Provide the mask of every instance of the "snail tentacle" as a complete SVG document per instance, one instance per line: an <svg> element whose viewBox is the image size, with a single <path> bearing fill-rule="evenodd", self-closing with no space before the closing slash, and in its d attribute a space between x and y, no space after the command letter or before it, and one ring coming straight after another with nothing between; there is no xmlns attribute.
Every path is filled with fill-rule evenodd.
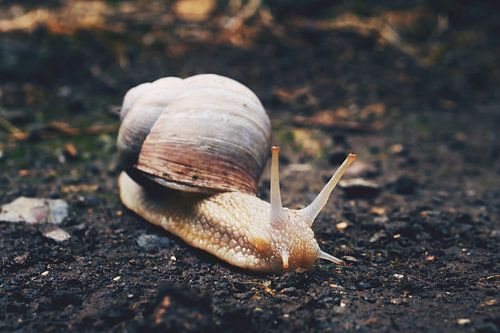
<svg viewBox="0 0 500 333"><path fill-rule="evenodd" d="M300 212L304 215L308 222L309 226L311 226L316 218L325 206L327 203L332 192L349 166L353 163L356 158L356 154L350 153L328 182L317 196L310 205L300 210Z"/></svg>
<svg viewBox="0 0 500 333"><path fill-rule="evenodd" d="M272 149L271 178L270 185L270 195L271 213L271 217L272 221L279 223L282 219L283 211L280 189L279 164L279 154L280 148L276 146L273 146Z"/></svg>
<svg viewBox="0 0 500 333"><path fill-rule="evenodd" d="M318 258L321 259L327 260L335 264L340 265L346 265L344 261L329 254L325 252L320 249L318 253Z"/></svg>

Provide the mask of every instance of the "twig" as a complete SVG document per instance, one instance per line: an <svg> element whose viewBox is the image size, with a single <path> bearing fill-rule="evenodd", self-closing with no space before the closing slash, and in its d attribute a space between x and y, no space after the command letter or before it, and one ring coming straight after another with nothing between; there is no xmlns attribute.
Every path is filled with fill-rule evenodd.
<svg viewBox="0 0 500 333"><path fill-rule="evenodd" d="M67 123L59 121L53 121L45 124L41 127L29 132L22 132L24 131L15 132L9 131L13 140L18 141L27 141L37 139L44 139L53 138L55 133L61 134L64 136L69 136L90 135L108 133L116 133L118 130L118 125L112 124L96 125L85 128L76 128L71 126Z"/></svg>
<svg viewBox="0 0 500 333"><path fill-rule="evenodd" d="M254 15L261 5L261 0L249 0L249 2L234 16L230 18L224 26L224 28L230 31L235 31L243 25L246 20Z"/></svg>
<svg viewBox="0 0 500 333"><path fill-rule="evenodd" d="M356 121L350 120L345 120L337 119L333 122L326 122L324 123L312 120L310 117L298 116L294 116L292 119L292 123L297 126L313 127L320 128L329 129L344 130L350 132L363 133L367 133L374 132L381 129L384 125L380 122L366 123L361 123Z"/></svg>
<svg viewBox="0 0 500 333"><path fill-rule="evenodd" d="M25 140L28 136L26 132L24 132L20 129L15 126L9 121L5 118L1 116L0 117L0 127L7 131L11 136L17 140Z"/></svg>
<svg viewBox="0 0 500 333"><path fill-rule="evenodd" d="M382 42L384 42L395 47L401 51L417 59L418 61L418 53L414 45L412 45L402 39L400 35L384 18L378 17L372 17L364 18L350 13L331 19L313 21L307 20L301 20L297 21L298 25L302 27L312 27L321 30L352 30L362 35L367 35L371 33L376 33Z"/></svg>

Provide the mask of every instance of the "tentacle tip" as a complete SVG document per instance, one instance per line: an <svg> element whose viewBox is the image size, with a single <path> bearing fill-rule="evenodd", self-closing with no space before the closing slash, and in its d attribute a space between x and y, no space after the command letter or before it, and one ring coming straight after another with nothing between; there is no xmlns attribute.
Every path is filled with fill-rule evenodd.
<svg viewBox="0 0 500 333"><path fill-rule="evenodd" d="M272 152L275 153L279 153L280 149L280 147L278 146L273 146L272 148Z"/></svg>
<svg viewBox="0 0 500 333"><path fill-rule="evenodd" d="M288 269L289 267L289 257L288 253L284 253L280 256L282 256L282 266L284 270Z"/></svg>
<svg viewBox="0 0 500 333"><path fill-rule="evenodd" d="M346 266L346 263L342 260L331 255L321 250L320 250L318 254L318 258L326 260L338 265L345 266Z"/></svg>
<svg viewBox="0 0 500 333"><path fill-rule="evenodd" d="M356 160L357 156L355 153L349 153L347 158L351 161L352 161Z"/></svg>

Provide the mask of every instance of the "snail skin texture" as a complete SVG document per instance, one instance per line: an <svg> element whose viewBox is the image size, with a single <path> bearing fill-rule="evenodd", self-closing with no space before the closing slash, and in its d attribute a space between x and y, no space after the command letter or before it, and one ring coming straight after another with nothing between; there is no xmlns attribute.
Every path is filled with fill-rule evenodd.
<svg viewBox="0 0 500 333"><path fill-rule="evenodd" d="M154 225L160 226L179 237L191 246L202 249L235 266L259 272L304 271L312 268L317 259L324 259L340 265L345 263L320 249L311 227L315 219L326 204L333 189L356 156L350 154L311 204L303 209L293 210L282 207L279 182L278 147L272 147L270 204L256 197L257 182L269 151L270 133L270 122L258 98L246 87L232 79L212 74L203 74L184 79L170 77L132 88L125 97L121 113L121 123L118 139L118 148L124 169L119 177L120 199L126 207Z"/></svg>

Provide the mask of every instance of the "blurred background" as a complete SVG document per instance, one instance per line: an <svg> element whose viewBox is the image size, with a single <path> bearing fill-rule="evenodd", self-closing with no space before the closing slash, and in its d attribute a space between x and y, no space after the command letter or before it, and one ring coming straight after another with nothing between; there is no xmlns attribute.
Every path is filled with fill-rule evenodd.
<svg viewBox="0 0 500 333"><path fill-rule="evenodd" d="M461 173L468 170L472 175L479 164L497 165L498 84L500 77L497 8L494 1L478 1L471 5L466 1L266 1L260 0L98 1L4 1L0 3L0 162L3 170L15 171L59 163L74 155L84 159L101 160L114 151L114 138L118 124L116 116L124 93L135 84L170 75L184 77L199 73L212 72L232 77L247 85L256 92L271 115L275 129L275 143L294 148L289 151L292 160L330 158L332 150L350 148L335 146L334 130L371 134L380 132L385 146L403 150L429 142L427 153L434 164L439 160ZM356 149L369 149L371 144L361 144ZM471 145L474 149L460 150L465 145Z"/></svg>

